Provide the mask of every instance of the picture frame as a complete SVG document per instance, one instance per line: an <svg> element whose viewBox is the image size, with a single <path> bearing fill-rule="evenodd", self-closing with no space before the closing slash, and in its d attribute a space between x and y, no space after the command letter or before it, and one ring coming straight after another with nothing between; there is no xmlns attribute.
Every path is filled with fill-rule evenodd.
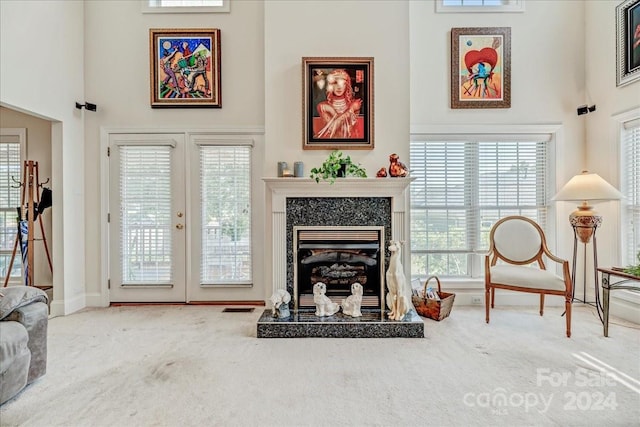
<svg viewBox="0 0 640 427"><path fill-rule="evenodd" d="M511 27L480 27L478 28L451 28L451 77L450 81L451 109L462 109L511 108Z"/></svg>
<svg viewBox="0 0 640 427"><path fill-rule="evenodd" d="M374 149L374 57L302 57L303 127L303 150L363 149Z"/></svg>
<svg viewBox="0 0 640 427"><path fill-rule="evenodd" d="M626 85L640 79L640 0L625 0L616 7L616 30L617 34L616 47L616 73L617 77L616 82L617 87Z"/></svg>
<svg viewBox="0 0 640 427"><path fill-rule="evenodd" d="M193 107L222 108L221 91L221 64L220 29L149 29L150 75L150 102L152 108L181 107Z"/></svg>

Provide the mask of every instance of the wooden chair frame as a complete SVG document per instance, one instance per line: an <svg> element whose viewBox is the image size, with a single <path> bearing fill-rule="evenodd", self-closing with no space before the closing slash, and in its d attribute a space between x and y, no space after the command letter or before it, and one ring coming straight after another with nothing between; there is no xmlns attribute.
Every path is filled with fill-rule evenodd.
<svg viewBox="0 0 640 427"><path fill-rule="evenodd" d="M531 293L536 293L540 295L540 315L543 316L545 295L553 295L564 296L565 300L566 332L567 337L571 337L571 323L572 283L569 268L569 262L552 254L547 247L545 235L541 227L534 221L528 218L521 216L509 216L501 219L495 223L490 232L490 248L488 253L485 257L485 299L486 323L489 323L490 317L490 308L494 308L495 298L495 289L501 289ZM534 288L511 285L492 283L490 268L496 265L498 260L502 260L508 264L524 266L536 262L538 263L540 269L547 270L543 258L545 254L549 260L562 264L563 276L563 280L565 284L565 290L554 290ZM509 259L498 251L495 245L494 236L496 229L503 223L510 220L519 220L527 222L533 225L540 235L541 240L540 249L534 256L527 260L521 261L517 261Z"/></svg>

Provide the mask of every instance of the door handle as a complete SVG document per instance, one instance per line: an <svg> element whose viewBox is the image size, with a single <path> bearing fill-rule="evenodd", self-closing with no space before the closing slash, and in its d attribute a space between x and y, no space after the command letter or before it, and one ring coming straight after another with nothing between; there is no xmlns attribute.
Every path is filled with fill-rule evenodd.
<svg viewBox="0 0 640 427"><path fill-rule="evenodd" d="M184 227L184 225L180 223L175 225L178 230L182 230Z"/></svg>

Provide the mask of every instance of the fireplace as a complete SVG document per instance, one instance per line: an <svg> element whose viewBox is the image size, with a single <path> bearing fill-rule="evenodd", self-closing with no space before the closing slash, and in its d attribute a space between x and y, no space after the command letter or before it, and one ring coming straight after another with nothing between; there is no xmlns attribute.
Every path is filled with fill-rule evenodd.
<svg viewBox="0 0 640 427"><path fill-rule="evenodd" d="M327 290L326 295L334 302L339 303L351 294L351 285L358 281L363 287L362 308L383 308L384 282L385 261L384 227L353 226L349 227L321 226L297 226L293 228L294 268L294 300L296 309L310 308L315 306L313 298L313 286L319 282L325 283Z"/></svg>
<svg viewBox="0 0 640 427"><path fill-rule="evenodd" d="M393 178L383 179L341 178L331 185L302 178L264 178L267 187L266 208L269 213L267 240L269 249L266 253L265 260L269 272L265 294L267 300L275 290L282 289L288 290L292 297L292 307L297 307L294 276L295 262L294 227L309 227L313 228L334 227L353 229L364 226L374 228L381 227L385 228L380 243L385 246L390 240L409 241L408 225L408 186L413 178ZM407 251L403 251L405 274L409 277ZM380 252L385 258L386 249Z"/></svg>
<svg viewBox="0 0 640 427"><path fill-rule="evenodd" d="M424 338L424 323L415 311L413 318L398 322L387 318L384 305L384 271L389 254L386 246L391 239L408 242L408 186L413 178L341 178L331 185L304 178L263 178L267 188L266 206L268 214L265 258L267 273L265 299L275 291L288 290L292 297L291 317L275 319L267 308L257 322L257 338L331 337L336 338L387 338L391 337ZM367 297L362 307L362 317L354 318L341 312L327 317L315 316L311 283L319 280L326 281L329 297L336 303L341 303L342 298L350 295L350 284L356 281L365 282ZM402 253L405 275L409 277L407 251Z"/></svg>

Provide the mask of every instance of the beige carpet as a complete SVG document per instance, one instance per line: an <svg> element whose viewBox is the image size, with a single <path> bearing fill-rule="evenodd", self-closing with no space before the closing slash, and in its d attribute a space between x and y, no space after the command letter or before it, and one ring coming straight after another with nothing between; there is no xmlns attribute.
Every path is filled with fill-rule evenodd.
<svg viewBox="0 0 640 427"><path fill-rule="evenodd" d="M572 426L636 426L640 424L640 332L636 326L612 320L609 338L604 338L598 318L589 306L575 305L573 337L566 339L561 311L550 307L542 319L535 308L495 308L490 326L485 324L483 307L454 307L451 316L439 323L426 318L425 339L256 339L256 324L261 308L252 313L222 313L222 307L202 306L153 306L94 309L50 320L48 373L0 408L0 426L428 426L518 426L543 425Z"/></svg>

